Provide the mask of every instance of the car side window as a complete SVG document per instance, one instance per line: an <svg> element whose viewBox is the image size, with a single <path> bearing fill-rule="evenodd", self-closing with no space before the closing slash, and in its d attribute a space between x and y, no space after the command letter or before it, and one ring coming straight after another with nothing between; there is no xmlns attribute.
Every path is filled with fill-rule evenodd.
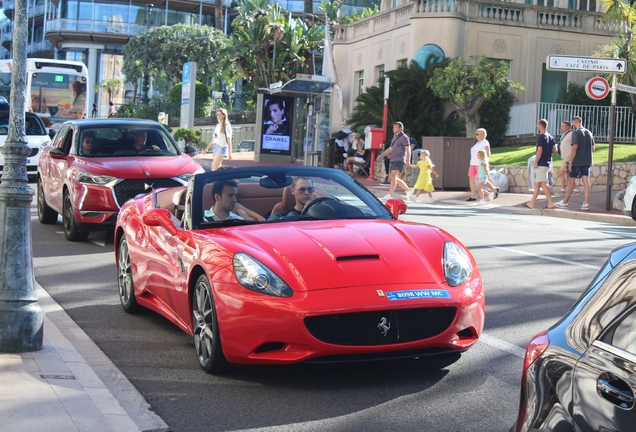
<svg viewBox="0 0 636 432"><path fill-rule="evenodd" d="M614 330L611 336L611 341L607 341L612 345L630 353L636 355L636 308L630 314L626 316Z"/></svg>
<svg viewBox="0 0 636 432"><path fill-rule="evenodd" d="M69 127L64 125L56 135L55 138L53 145L56 148L63 148L62 143L64 143L65 139L66 136L69 131Z"/></svg>

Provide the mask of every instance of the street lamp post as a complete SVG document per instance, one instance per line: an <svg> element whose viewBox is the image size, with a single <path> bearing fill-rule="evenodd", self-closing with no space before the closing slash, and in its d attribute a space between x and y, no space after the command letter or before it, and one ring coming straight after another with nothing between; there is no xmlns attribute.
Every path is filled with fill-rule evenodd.
<svg viewBox="0 0 636 432"><path fill-rule="evenodd" d="M150 18L151 8L155 5L151 4L145 4L146 12L145 16L146 20L145 50L144 57L144 73L142 87L142 95L141 102L145 104L149 103L148 91L149 93L149 81L148 58L148 32L150 24Z"/></svg>
<svg viewBox="0 0 636 432"><path fill-rule="evenodd" d="M28 184L26 168L26 160L31 151L27 144L25 128L27 37L27 0L16 0L14 13L13 56L13 67L11 85L9 126L6 143L1 149L4 156L3 176L0 185L0 261L3 265L0 269L0 352L28 352L42 349L43 339L43 324L44 314L37 301L35 290L31 244L31 212L30 208L34 192Z"/></svg>

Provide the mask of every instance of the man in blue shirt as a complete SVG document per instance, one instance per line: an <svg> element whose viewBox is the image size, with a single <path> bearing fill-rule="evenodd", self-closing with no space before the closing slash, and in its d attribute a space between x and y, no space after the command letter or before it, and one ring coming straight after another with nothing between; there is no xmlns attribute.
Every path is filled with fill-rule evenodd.
<svg viewBox="0 0 636 432"><path fill-rule="evenodd" d="M536 169L536 175L534 192L530 201L524 205L528 208L532 209L542 188L548 202L547 208L552 209L556 207L552 199L550 189L547 184L548 180L548 174L551 169L552 161L552 153L556 153L556 146L554 138L547 132L548 123L544 118L538 121L537 127L540 134L537 137L536 152L534 168Z"/></svg>
<svg viewBox="0 0 636 432"><path fill-rule="evenodd" d="M402 171L407 161L411 161L411 149L409 140L403 131L404 128L402 122L394 122L393 129L394 136L390 147L379 156L382 157L390 157L390 172L389 176L390 184L390 189L388 194L383 197L383 199L388 199L392 197L398 183L401 188L405 190L408 198L413 194L409 187L402 179L398 178L398 174Z"/></svg>

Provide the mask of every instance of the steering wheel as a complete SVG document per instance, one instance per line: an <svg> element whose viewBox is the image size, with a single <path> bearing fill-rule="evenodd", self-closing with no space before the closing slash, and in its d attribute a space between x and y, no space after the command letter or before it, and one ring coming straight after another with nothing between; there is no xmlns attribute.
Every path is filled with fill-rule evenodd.
<svg viewBox="0 0 636 432"><path fill-rule="evenodd" d="M329 200L334 200L334 198L328 197L318 197L308 202L303 209L301 213L301 215L306 215L309 209L316 204L322 202Z"/></svg>

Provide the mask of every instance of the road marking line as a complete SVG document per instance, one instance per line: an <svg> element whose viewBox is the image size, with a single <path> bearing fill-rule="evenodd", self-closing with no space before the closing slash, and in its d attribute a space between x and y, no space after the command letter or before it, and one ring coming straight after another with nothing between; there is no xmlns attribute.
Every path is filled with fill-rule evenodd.
<svg viewBox="0 0 636 432"><path fill-rule="evenodd" d="M602 267L562 259L548 256L539 254L536 254L519 250L505 247L493 246L488 246L491 248L503 250L523 255L531 256L547 260L573 265L593 269L598 270Z"/></svg>
<svg viewBox="0 0 636 432"><path fill-rule="evenodd" d="M479 340L484 343L490 346L504 351L524 359L525 355L525 350L517 346L482 333L480 336Z"/></svg>

